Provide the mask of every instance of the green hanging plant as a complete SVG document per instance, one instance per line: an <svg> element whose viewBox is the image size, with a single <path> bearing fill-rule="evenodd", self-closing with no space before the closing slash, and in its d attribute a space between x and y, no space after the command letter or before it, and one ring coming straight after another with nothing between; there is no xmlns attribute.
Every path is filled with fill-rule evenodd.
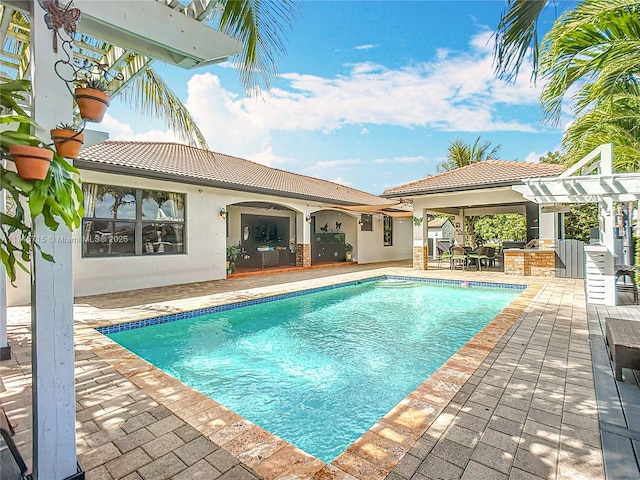
<svg viewBox="0 0 640 480"><path fill-rule="evenodd" d="M43 258L48 261L55 261L52 256L42 251L37 241L33 237L31 225L37 217L42 216L46 225L54 232L62 222L71 230L80 226L84 214L81 181L74 179L73 175L80 173L63 158L53 151L53 155L46 177L42 180L27 180L22 178L15 172L5 168L4 163L0 164L0 188L6 191L7 200L12 204L0 217L2 227L0 231L0 258L9 279L13 285L16 278L17 267L29 273L28 266L34 250L38 250ZM9 112L0 116L0 124L3 128L0 137L0 149L3 159L14 160L10 153L10 147L18 145L37 146L52 150L45 142L31 133L31 129L36 125L32 118L19 106L18 101L25 99L24 95L29 92L31 84L27 79L0 83L0 105ZM25 212L25 203L28 207Z"/></svg>

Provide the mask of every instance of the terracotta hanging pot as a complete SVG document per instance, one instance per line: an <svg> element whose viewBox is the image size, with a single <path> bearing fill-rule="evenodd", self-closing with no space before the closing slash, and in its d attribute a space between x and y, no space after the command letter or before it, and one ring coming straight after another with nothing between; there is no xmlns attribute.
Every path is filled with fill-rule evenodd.
<svg viewBox="0 0 640 480"><path fill-rule="evenodd" d="M59 155L66 158L76 159L82 146L84 139L84 134L70 129L54 129L50 131L52 139L55 145L56 150Z"/></svg>
<svg viewBox="0 0 640 480"><path fill-rule="evenodd" d="M80 87L75 89L74 97L79 108L81 117L86 121L97 122L101 122L108 106L109 106L109 97L107 93L100 90L89 88L82 88Z"/></svg>
<svg viewBox="0 0 640 480"><path fill-rule="evenodd" d="M54 153L52 149L23 145L9 145L9 152L16 165L18 175L22 178L28 180L41 180L45 179Z"/></svg>

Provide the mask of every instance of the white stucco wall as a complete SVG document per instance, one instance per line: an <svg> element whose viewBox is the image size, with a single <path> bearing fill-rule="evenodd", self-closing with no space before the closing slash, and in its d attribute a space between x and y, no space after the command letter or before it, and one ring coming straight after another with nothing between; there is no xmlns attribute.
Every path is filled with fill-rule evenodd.
<svg viewBox="0 0 640 480"><path fill-rule="evenodd" d="M358 254L357 259L358 263L368 263L403 260L412 258L413 239L413 223L410 217L393 219L393 246L383 246L383 217L379 214L373 214L373 231L361 231L358 226Z"/></svg>
<svg viewBox="0 0 640 480"><path fill-rule="evenodd" d="M359 215L335 210L324 210L320 204L313 204L308 201L180 183L91 171L82 171L82 182L182 193L186 194L185 207L185 254L82 258L81 228L73 232L74 297L226 278L226 245L237 244L240 239L240 213L285 216L290 218L290 234L293 241L298 230L298 243L309 242L310 225L303 220L307 214L316 216L317 230L326 223L335 232L335 221L342 223L340 231L346 234L346 242L354 245L353 258L362 263L410 259L412 252L412 222L410 218L394 219L393 246L383 247L382 216L375 214L373 220L373 232L361 232L357 223ZM30 278L26 273L20 273L17 282L18 288L7 285L7 305L24 305L30 303ZM271 202L288 207L293 211L264 209L234 205L242 202ZM230 237L226 237L226 220L219 215L222 208L227 211ZM300 230L305 240L300 238Z"/></svg>
<svg viewBox="0 0 640 480"><path fill-rule="evenodd" d="M218 213L225 205L224 200L212 189L178 183L92 172L82 172L83 182L159 190L186 194L185 205L185 253L172 255L150 255L115 257L83 258L80 237L80 229L73 233L79 241L74 247L74 280L75 296L79 296L160 286L225 278L225 261L226 229L225 222Z"/></svg>

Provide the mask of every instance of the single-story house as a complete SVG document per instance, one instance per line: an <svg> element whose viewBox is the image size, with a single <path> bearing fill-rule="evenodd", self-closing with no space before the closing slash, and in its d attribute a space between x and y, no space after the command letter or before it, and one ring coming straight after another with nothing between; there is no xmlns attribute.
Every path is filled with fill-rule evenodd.
<svg viewBox="0 0 640 480"><path fill-rule="evenodd" d="M175 143L106 141L84 149L74 164L79 169L83 182L85 213L81 228L73 232L73 256L74 296L80 296L226 278L227 272L227 246L239 246L240 253L234 263L239 270L281 267L306 267L322 263L346 261L348 249L351 259L364 263L410 259L412 231L411 210L401 204L339 184L270 167L244 159ZM7 305L29 304L29 278L24 274L18 278L17 287L7 286Z"/></svg>

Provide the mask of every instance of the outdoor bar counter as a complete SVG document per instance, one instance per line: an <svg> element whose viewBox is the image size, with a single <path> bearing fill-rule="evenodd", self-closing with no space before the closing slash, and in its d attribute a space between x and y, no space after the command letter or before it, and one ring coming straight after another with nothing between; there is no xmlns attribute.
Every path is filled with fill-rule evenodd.
<svg viewBox="0 0 640 480"><path fill-rule="evenodd" d="M554 277L556 265L555 258L556 256L554 248L546 248L521 249L507 249L503 250L504 258L504 273L508 275L523 276Z"/></svg>

